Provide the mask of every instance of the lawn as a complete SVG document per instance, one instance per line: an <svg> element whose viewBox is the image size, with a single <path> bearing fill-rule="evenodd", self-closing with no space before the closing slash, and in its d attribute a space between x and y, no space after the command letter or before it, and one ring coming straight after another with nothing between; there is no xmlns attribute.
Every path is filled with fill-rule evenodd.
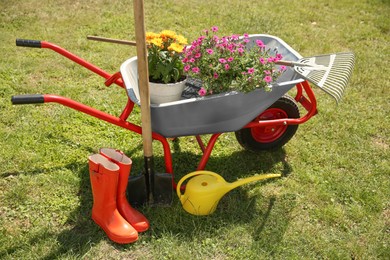
<svg viewBox="0 0 390 260"><path fill-rule="evenodd" d="M10 101L12 95L44 93L64 96L114 115L119 115L128 100L123 89L104 86L104 79L49 50L15 47L15 38L22 38L50 41L61 46L111 73L117 72L122 61L136 54L134 47L86 40L88 34L134 41L134 22L132 1L87 0L83 1L32 1L0 0L0 205L0 259L279 259L390 259L390 117L390 60L390 2L386 0L339 0L319 1L311 0L185 1L145 0L145 23L148 31L174 30L191 40L196 38L203 29L218 25L221 34L266 33L280 37L303 56L349 51L356 54L355 70L342 102L337 105L329 96L313 86L318 102L318 114L300 127L294 137L280 150L257 153L247 152L238 144L233 133L222 134L205 169L219 173L229 181L264 173L284 173L283 178L243 186L229 193L223 198L214 214L205 217L193 216L185 212L176 196L171 207L146 207L140 209L151 221L151 228L134 244L120 245L110 242L103 232L91 219L92 197L88 171L87 157L102 147L113 147L122 150L133 159L132 173L140 172L143 166L142 139L138 135L57 104L13 106ZM170 141L176 182L186 174L195 170L202 155L192 136ZM157 170L163 171L163 153L160 143L153 142ZM129 117L132 122L140 123L139 108Z"/></svg>

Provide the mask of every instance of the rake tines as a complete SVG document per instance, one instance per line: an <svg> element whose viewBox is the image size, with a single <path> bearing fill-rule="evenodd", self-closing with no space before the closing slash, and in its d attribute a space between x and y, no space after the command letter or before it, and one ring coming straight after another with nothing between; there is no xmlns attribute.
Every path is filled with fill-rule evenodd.
<svg viewBox="0 0 390 260"><path fill-rule="evenodd" d="M295 71L330 95L338 102L342 98L345 88L348 83L354 67L354 54L349 52L347 53L338 53L327 55L323 55L304 58L301 59L296 62L286 62L282 61L277 63L287 65L294 66Z"/></svg>

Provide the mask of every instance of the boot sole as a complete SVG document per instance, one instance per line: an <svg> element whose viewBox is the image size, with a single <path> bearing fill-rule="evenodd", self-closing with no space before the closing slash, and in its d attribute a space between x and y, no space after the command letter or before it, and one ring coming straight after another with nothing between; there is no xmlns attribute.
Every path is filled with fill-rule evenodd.
<svg viewBox="0 0 390 260"><path fill-rule="evenodd" d="M97 220L93 217L92 218L92 219L99 227L103 229L103 230L110 239L111 240L117 243L122 244L127 244L136 242L138 239L138 235L135 237L124 237L118 236L112 233L107 229Z"/></svg>

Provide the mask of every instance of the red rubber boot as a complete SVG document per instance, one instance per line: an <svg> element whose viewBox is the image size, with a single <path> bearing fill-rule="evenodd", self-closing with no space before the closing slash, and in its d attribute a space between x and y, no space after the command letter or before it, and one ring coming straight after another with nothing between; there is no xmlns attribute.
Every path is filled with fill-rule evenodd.
<svg viewBox="0 0 390 260"><path fill-rule="evenodd" d="M89 168L93 199L92 218L105 232L112 241L122 244L131 243L137 241L138 237L138 233L121 215L117 209L116 199L119 173L119 166L111 162L106 158L99 154L94 154L89 157Z"/></svg>
<svg viewBox="0 0 390 260"><path fill-rule="evenodd" d="M145 216L141 213L132 207L128 202L126 196L126 189L128 184L128 180L131 168L132 162L130 158L125 155L122 151L109 148L100 148L100 154L104 156L119 166L119 178L117 198L117 207L122 216L139 232L143 232L149 229L149 222Z"/></svg>

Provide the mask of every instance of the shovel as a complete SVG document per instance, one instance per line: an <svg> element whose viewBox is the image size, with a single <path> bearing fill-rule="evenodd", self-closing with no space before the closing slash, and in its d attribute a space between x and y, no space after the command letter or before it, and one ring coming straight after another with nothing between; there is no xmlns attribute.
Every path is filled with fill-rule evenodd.
<svg viewBox="0 0 390 260"><path fill-rule="evenodd" d="M152 133L150 107L149 82L146 44L144 18L144 4L143 0L134 0L135 33L136 39L137 57L138 63L139 85L141 108L141 116L142 132L145 170L142 175L132 177L129 179L128 192L128 198L129 202L135 205L142 205L146 204L153 205L170 205L172 202L172 194L173 190L172 186L173 180L173 175L168 173L155 173L154 168L152 144Z"/></svg>

